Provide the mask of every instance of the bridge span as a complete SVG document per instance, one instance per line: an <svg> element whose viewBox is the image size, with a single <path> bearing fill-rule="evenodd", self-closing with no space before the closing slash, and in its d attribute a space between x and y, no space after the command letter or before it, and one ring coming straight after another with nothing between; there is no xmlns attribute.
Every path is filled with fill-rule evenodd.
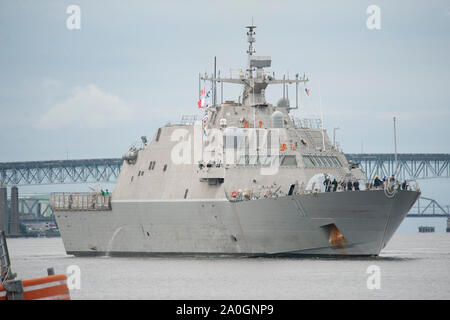
<svg viewBox="0 0 450 320"><path fill-rule="evenodd" d="M100 159L62 160L18 162L6 162L0 163L0 182L7 186L38 185L107 182L115 182L120 172L123 160L119 158L105 158ZM369 180L373 179L377 173L380 176L391 176L394 172L399 180L410 179L450 178L450 154L398 154L397 167L394 154L346 154L347 159L357 163L365 172Z"/></svg>

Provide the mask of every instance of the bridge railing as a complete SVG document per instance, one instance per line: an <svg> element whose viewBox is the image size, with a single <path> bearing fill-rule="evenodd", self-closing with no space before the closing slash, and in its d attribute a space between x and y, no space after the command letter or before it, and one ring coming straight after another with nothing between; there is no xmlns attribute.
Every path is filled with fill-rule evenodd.
<svg viewBox="0 0 450 320"><path fill-rule="evenodd" d="M8 186L74 183L105 182L116 182L124 160L116 158L109 159L95 159L73 160L49 161L15 162L0 163L0 182ZM360 168L365 172L368 179L373 180L377 174L381 177L395 174L397 179L401 181L405 179L423 179L439 177L450 178L450 154L398 154L398 161L396 166L394 154L345 154L347 159L359 164ZM306 126L310 124L298 124Z"/></svg>
<svg viewBox="0 0 450 320"><path fill-rule="evenodd" d="M395 162L395 154L346 154L347 160L351 160L359 165L369 179L373 179L376 175L390 177L393 173L399 180L408 179L423 179L441 177L446 178L450 178L450 154L397 154L397 162Z"/></svg>
<svg viewBox="0 0 450 320"><path fill-rule="evenodd" d="M106 194L104 195L100 193L52 193L50 196L50 206L53 211L88 211L107 210L111 210L111 194Z"/></svg>

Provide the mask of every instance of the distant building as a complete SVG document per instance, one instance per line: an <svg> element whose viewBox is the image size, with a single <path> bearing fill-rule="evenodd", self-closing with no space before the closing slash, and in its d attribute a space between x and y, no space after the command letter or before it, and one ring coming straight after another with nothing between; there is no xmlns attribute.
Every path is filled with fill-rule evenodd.
<svg viewBox="0 0 450 320"><path fill-rule="evenodd" d="M419 226L418 228L420 233L434 233L435 231L435 227L433 226Z"/></svg>

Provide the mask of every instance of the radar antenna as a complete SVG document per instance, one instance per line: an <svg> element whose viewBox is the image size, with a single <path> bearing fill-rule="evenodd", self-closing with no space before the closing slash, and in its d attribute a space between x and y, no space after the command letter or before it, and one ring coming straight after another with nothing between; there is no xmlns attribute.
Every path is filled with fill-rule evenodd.
<svg viewBox="0 0 450 320"><path fill-rule="evenodd" d="M251 58L252 55L256 52L253 48L253 43L256 41L254 35L257 34L253 31L256 27L257 26L253 25L253 18L252 21L252 25L245 27L249 29L249 30L247 33L247 40L249 44L249 49L247 50L248 56L248 64L249 78L252 78L252 68L250 64Z"/></svg>
<svg viewBox="0 0 450 320"><path fill-rule="evenodd" d="M244 86L242 97L242 102L238 103L245 106L266 106L267 104L265 97L265 90L268 85L275 84L281 84L285 85L294 83L297 85L296 89L298 90L298 83L305 83L310 80L303 75L302 79L296 75L295 79L285 78L277 80L274 75L270 76L264 72L264 68L267 68L271 66L271 56L255 56L254 54L256 51L252 48L255 41L255 31L256 27L253 23L253 18L251 25L247 26L247 41L249 45L247 52L248 56L248 61L247 74L238 78L233 78L230 74L230 78L215 77L216 75L209 77L206 74L199 79L211 81L215 93L215 82L240 84ZM297 94L296 108L291 108L294 109L298 108L298 93ZM253 75L253 71L255 71L255 78ZM216 100L214 98L214 106Z"/></svg>

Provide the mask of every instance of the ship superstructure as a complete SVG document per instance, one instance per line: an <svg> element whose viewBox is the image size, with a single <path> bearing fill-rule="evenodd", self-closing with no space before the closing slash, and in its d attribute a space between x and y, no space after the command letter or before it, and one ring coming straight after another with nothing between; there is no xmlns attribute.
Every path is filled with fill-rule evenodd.
<svg viewBox="0 0 450 320"><path fill-rule="evenodd" d="M248 67L237 79L203 75L203 80L212 82L212 101L208 107L200 103L204 116L197 121L192 120L159 128L149 144L144 138L142 148L132 147L124 156L124 163L112 196L99 194L52 194L51 201L67 253L78 255L170 255L179 254L202 255L243 255L247 256L312 254L317 255L378 255L397 228L419 195L420 191L398 190L394 183L378 189L365 184L365 175L357 165L348 162L343 153L332 144L320 122L293 118L289 110L298 108L298 85L310 81L304 76L296 75L294 79L277 79L265 69L271 66L271 57L254 55L255 25L247 26L248 54ZM296 106L291 108L288 99L281 99L277 105L267 103L264 90L271 84L296 84ZM237 102L216 103L216 85L221 82L243 85L242 95ZM344 183L360 181L364 190L344 191L340 186L326 193L325 177Z"/></svg>

